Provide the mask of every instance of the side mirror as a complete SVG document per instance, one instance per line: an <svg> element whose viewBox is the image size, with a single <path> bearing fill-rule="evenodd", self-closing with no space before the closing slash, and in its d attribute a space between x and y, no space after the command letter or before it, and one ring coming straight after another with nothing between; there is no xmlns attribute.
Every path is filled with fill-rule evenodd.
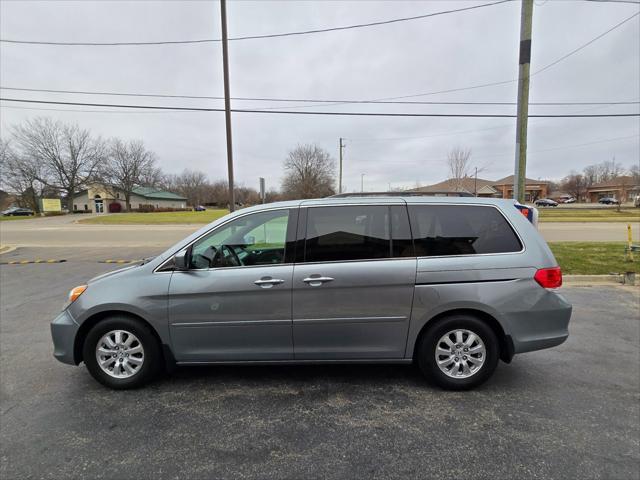
<svg viewBox="0 0 640 480"><path fill-rule="evenodd" d="M188 249L184 249L174 255L173 260L174 266L176 270L188 270Z"/></svg>

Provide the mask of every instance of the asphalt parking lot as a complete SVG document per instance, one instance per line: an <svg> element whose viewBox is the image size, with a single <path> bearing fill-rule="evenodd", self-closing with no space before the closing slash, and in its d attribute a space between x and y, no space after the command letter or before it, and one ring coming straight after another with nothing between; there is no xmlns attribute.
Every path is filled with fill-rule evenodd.
<svg viewBox="0 0 640 480"><path fill-rule="evenodd" d="M81 367L66 366L54 360L48 324L60 309L70 288L94 275L118 267L97 261L118 258L141 258L158 252L151 249L89 249L23 248L1 256L3 261L33 258L66 258L67 263L0 266L0 359L1 416L0 429L0 478L417 478L582 478L627 479L640 477L640 321L638 289L618 287L566 287L563 294L575 305L569 341L554 349L517 356L511 365L500 364L493 379L479 390L463 393L444 392L426 384L414 367L395 366L206 367L182 369L142 390L118 392L103 388Z"/></svg>

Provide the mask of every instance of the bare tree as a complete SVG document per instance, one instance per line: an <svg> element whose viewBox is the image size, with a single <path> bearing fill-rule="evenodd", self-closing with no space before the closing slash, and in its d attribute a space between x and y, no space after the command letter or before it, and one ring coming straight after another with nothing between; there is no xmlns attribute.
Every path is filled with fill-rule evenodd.
<svg viewBox="0 0 640 480"><path fill-rule="evenodd" d="M614 157L614 159L587 166L583 169L583 173L588 188L592 185L608 181L624 175L625 171L621 163L616 162Z"/></svg>
<svg viewBox="0 0 640 480"><path fill-rule="evenodd" d="M471 149L464 149L459 147L455 147L449 152L447 161L449 170L449 176L451 187L454 191L458 191L462 189L462 179L468 176L470 167L470 163Z"/></svg>
<svg viewBox="0 0 640 480"><path fill-rule="evenodd" d="M20 157L19 153L15 151L7 141L0 140L0 177L2 180L2 186L17 195L19 204L32 208L36 213L40 213L40 200L44 186L43 182L39 179L43 177L41 164L28 157Z"/></svg>
<svg viewBox="0 0 640 480"><path fill-rule="evenodd" d="M599 182L599 173L597 165L589 165L583 169L583 175L587 188Z"/></svg>
<svg viewBox="0 0 640 480"><path fill-rule="evenodd" d="M238 185L235 190L235 195L236 201L242 205L254 205L259 204L261 200L259 192L255 189L250 187L246 187L242 185Z"/></svg>
<svg viewBox="0 0 640 480"><path fill-rule="evenodd" d="M140 185L148 187L160 188L162 186L165 175L160 167L155 167L150 169L141 176Z"/></svg>
<svg viewBox="0 0 640 480"><path fill-rule="evenodd" d="M630 167L629 172L630 176L631 176L633 181L636 185L640 184L640 164L635 164Z"/></svg>
<svg viewBox="0 0 640 480"><path fill-rule="evenodd" d="M187 205L196 206L206 202L207 195L207 191L210 187L210 184L205 173L201 171L197 171L186 169L179 175L170 175L165 178L164 182L165 188L175 191L183 196L187 198Z"/></svg>
<svg viewBox="0 0 640 480"><path fill-rule="evenodd" d="M294 199L305 198L324 197L335 193L334 186L335 182L334 175L334 161L328 152L315 145L309 144L305 145L298 145L294 150L290 151L287 158L284 162L285 176L282 185L282 192L285 197Z"/></svg>
<svg viewBox="0 0 640 480"><path fill-rule="evenodd" d="M101 163L105 160L106 154L104 143L98 138L94 138L88 130L81 129L76 125L69 125L43 117L28 121L12 129L12 134L19 151L19 158L35 162L41 166L38 180L49 187L55 187L65 192L67 200L70 201L76 191L86 185L95 175Z"/></svg>
<svg viewBox="0 0 640 480"><path fill-rule="evenodd" d="M203 202L215 204L220 207L224 207L228 206L228 182L224 180L219 180L212 183L209 183L204 190ZM235 184L235 198L237 203L241 205L252 205L260 203L260 199L259 194L256 189L250 187L246 187L240 184Z"/></svg>
<svg viewBox="0 0 640 480"><path fill-rule="evenodd" d="M109 185L123 192L124 194L127 212L131 210L131 196L135 188L145 184L149 177L154 176L157 169L155 165L155 156L153 152L146 150L142 141L134 140L127 142L114 138L109 142L109 159L104 172L104 177Z"/></svg>
<svg viewBox="0 0 640 480"><path fill-rule="evenodd" d="M600 182L605 182L616 178L624 174L624 170L621 164L616 162L614 157L611 161L604 161L599 164L600 174Z"/></svg>
<svg viewBox="0 0 640 480"><path fill-rule="evenodd" d="M578 201L580 201L586 197L587 189L589 186L587 182L587 178L578 172L573 171L562 180L562 188L568 193L572 196Z"/></svg>

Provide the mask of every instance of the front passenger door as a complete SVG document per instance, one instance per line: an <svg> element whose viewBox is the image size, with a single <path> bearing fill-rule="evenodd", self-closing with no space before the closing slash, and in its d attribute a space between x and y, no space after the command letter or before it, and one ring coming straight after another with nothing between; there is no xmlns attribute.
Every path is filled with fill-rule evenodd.
<svg viewBox="0 0 640 480"><path fill-rule="evenodd" d="M298 209L278 209L243 215L223 225L195 242L190 248L188 271L173 271L169 289L169 325L174 354L178 362L199 362L259 360L285 360L294 358L291 330L291 292L293 268L292 260Z"/></svg>

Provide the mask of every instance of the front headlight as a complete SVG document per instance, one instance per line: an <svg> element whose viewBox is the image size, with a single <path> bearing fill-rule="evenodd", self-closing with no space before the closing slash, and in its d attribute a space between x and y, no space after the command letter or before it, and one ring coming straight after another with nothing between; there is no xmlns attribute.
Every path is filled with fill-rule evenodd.
<svg viewBox="0 0 640 480"><path fill-rule="evenodd" d="M87 285L81 285L75 287L70 291L69 296L69 304L73 303L87 288Z"/></svg>

